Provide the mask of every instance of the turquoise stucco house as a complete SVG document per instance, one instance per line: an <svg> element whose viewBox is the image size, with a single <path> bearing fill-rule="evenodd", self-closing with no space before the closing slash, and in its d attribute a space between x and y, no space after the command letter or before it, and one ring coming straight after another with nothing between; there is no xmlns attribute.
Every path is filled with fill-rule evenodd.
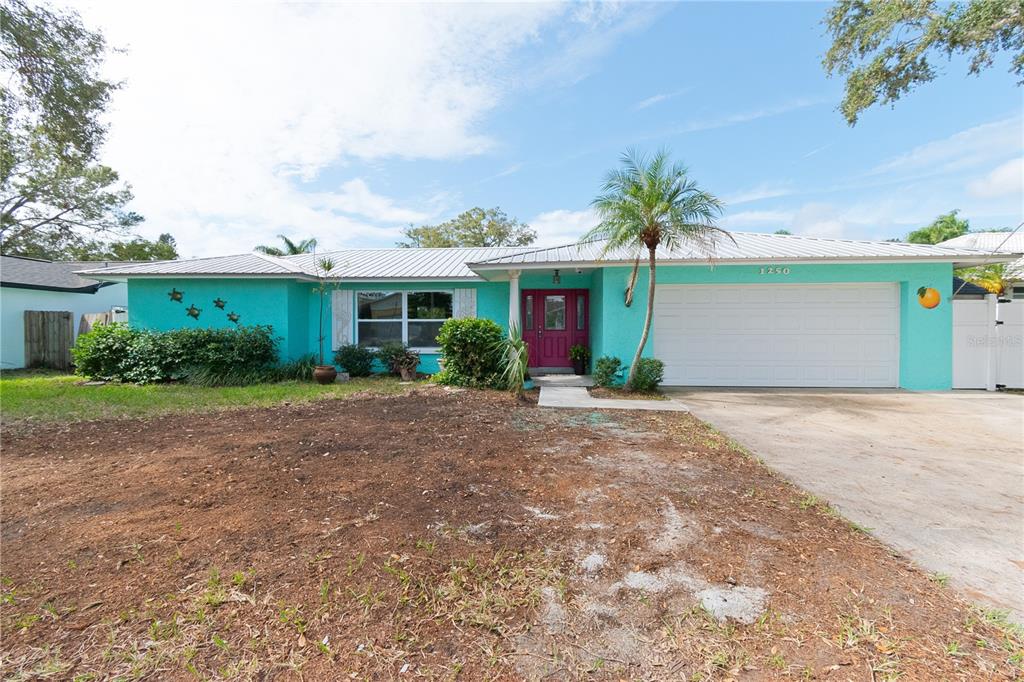
<svg viewBox="0 0 1024 682"><path fill-rule="evenodd" d="M435 336L448 317L487 317L506 327L517 324L530 347L530 365L536 371L557 371L569 366L568 347L578 343L591 347L594 358L610 354L629 362L640 338L647 297L648 270L641 266L633 303L627 307L624 295L632 268L631 254L602 254L602 243L589 243L550 248L358 249L283 257L251 254L131 265L86 273L93 278L127 282L129 324L153 330L259 324L270 325L280 339L284 359L317 351L318 301L315 263L326 256L335 263L324 319L330 349L351 343L373 346L394 339L421 350L421 372L438 370ZM734 240L720 240L713 260L686 248L659 253L655 314L646 354L664 360L666 385L721 386L880 387L926 390L950 389L952 371L952 269L982 263L989 255L975 250L900 243L855 241L754 233L733 233ZM917 292L935 288L940 303L925 308ZM186 313L193 305L199 316Z"/></svg>

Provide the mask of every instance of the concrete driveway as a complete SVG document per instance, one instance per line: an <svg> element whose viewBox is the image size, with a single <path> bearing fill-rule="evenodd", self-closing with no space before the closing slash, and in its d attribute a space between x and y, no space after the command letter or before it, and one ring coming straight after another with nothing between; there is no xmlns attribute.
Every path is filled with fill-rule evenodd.
<svg viewBox="0 0 1024 682"><path fill-rule="evenodd" d="M786 389L668 389L700 417L744 445L797 484L836 505L846 518L872 529L873 534L930 572L949 575L951 584L977 602L1009 610L1016 621L1024 623L1024 395L977 392L916 393L893 391Z"/></svg>

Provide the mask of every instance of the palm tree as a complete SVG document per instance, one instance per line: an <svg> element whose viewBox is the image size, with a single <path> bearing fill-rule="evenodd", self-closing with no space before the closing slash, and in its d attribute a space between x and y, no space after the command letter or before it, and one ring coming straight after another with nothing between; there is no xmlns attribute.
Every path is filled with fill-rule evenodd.
<svg viewBox="0 0 1024 682"><path fill-rule="evenodd" d="M964 280L980 286L994 294L1003 295L1008 291L1013 282L1005 263L999 263L982 266L965 270L960 273Z"/></svg>
<svg viewBox="0 0 1024 682"><path fill-rule="evenodd" d="M592 203L601 222L580 241L605 240L601 258L611 252L627 252L638 262L645 249L649 265L649 281L647 309L641 338L632 363L626 385L632 387L643 351L649 336L655 300L656 268L656 251L660 244L670 249L683 245L693 246L710 257L714 252L716 238L721 234L731 239L729 233L715 225L715 220L722 212L722 203L716 197L699 189L682 165L671 163L667 151L662 150L650 157L635 150L627 150L621 158L622 168L609 172L600 194Z"/></svg>
<svg viewBox="0 0 1024 682"><path fill-rule="evenodd" d="M255 247L254 251L273 256L279 256L296 255L309 253L313 253L317 245L317 240L313 238L304 239L296 243L284 235L277 235L284 245L283 249L275 246L261 245Z"/></svg>

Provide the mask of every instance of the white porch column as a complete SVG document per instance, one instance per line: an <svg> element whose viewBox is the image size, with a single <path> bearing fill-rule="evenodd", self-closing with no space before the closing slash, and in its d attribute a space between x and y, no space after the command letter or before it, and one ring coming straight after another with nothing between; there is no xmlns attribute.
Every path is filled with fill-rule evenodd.
<svg viewBox="0 0 1024 682"><path fill-rule="evenodd" d="M508 270L509 282L509 326L510 330L514 328L519 330L520 334L522 333L522 328L520 316L521 305L520 300L520 291L519 280L521 271L517 270Z"/></svg>

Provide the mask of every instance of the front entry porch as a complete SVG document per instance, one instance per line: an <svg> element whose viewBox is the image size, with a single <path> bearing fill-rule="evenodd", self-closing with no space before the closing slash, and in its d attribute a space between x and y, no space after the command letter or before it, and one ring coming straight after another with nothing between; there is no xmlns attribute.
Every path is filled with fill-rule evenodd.
<svg viewBox="0 0 1024 682"><path fill-rule="evenodd" d="M522 322L522 336L528 347L529 366L532 372L539 373L547 372L558 373L571 371L572 364L568 349L577 344L589 347L589 293L587 289L523 289L521 297L520 318Z"/></svg>

